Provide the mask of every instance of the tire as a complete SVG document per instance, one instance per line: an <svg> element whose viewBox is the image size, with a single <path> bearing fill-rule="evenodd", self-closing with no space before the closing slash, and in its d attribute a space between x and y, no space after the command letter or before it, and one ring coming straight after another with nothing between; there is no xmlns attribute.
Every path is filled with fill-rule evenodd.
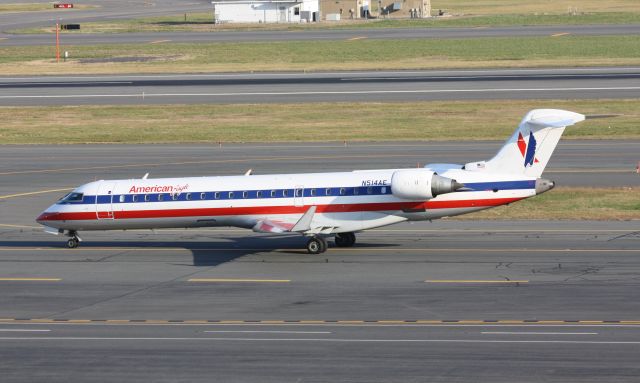
<svg viewBox="0 0 640 383"><path fill-rule="evenodd" d="M324 246L321 240L315 237L312 237L307 243L306 247L309 254L320 254L322 251Z"/></svg>
<svg viewBox="0 0 640 383"><path fill-rule="evenodd" d="M67 242L67 247L70 248L76 248L79 246L79 242L77 238L73 237L75 238L70 238Z"/></svg>
<svg viewBox="0 0 640 383"><path fill-rule="evenodd" d="M335 235L335 243L337 247L351 247L355 244L356 240L355 234L353 233L340 233Z"/></svg>

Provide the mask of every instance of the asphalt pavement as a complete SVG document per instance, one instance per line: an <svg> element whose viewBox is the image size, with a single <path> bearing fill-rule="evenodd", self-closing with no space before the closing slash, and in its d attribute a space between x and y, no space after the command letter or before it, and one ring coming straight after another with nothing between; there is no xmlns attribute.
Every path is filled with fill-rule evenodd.
<svg viewBox="0 0 640 383"><path fill-rule="evenodd" d="M46 76L0 77L0 105L30 105L149 104L313 102L330 101L401 101L499 99L563 99L636 98L640 93L640 69L633 67L590 68L508 69L416 71L380 71L309 73L169 74L144 75Z"/></svg>
<svg viewBox="0 0 640 383"><path fill-rule="evenodd" d="M546 26L476 27L457 28L453 27L439 28L366 28L343 29L336 28L301 30L282 30L236 31L214 30L207 32L145 32L123 33L86 33L66 32L61 34L61 41L65 46L107 44L131 44L156 42L160 41L178 43L233 42L300 41L342 40L383 39L442 39L549 36L555 35L596 36L625 35L640 35L640 25L632 24L613 25L568 25ZM2 33L0 37L0 46L52 45L53 34L16 34Z"/></svg>
<svg viewBox="0 0 640 383"><path fill-rule="evenodd" d="M400 382L451 381L496 382L634 382L640 373L640 305L636 298L640 270L639 221L440 221L395 225L358 234L357 246L347 249L332 247L319 257L306 254L303 237L262 235L235 228L80 233L84 240L78 249L65 249L65 239L45 233L32 220L68 188L95 179L152 177L225 174L243 174L249 167L258 173L390 168L437 162L464 162L491 157L501 142L329 144L325 143L206 145L84 145L0 146L0 368L3 382L67 381ZM633 171L637 141L562 141L545 175L563 185L602 186L638 186L638 176Z"/></svg>

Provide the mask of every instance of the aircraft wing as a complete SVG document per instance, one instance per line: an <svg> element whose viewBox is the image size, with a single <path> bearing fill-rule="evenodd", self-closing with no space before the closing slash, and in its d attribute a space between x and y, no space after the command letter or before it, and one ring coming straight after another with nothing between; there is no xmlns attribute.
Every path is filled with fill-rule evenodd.
<svg viewBox="0 0 640 383"><path fill-rule="evenodd" d="M271 233L292 233L317 234L321 233L324 234L329 234L336 228L332 226L330 227L313 224L313 217L315 214L316 206L311 206L295 224L288 223L273 219L265 218L258 221L252 228L254 232Z"/></svg>

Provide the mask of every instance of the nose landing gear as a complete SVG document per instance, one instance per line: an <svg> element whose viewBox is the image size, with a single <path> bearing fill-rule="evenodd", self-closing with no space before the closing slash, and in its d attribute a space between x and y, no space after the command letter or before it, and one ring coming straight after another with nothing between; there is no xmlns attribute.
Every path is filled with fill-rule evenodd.
<svg viewBox="0 0 640 383"><path fill-rule="evenodd" d="M70 248L76 248L78 247L81 240L77 235L77 232L73 231L71 231L67 235L71 237L67 242L67 247Z"/></svg>

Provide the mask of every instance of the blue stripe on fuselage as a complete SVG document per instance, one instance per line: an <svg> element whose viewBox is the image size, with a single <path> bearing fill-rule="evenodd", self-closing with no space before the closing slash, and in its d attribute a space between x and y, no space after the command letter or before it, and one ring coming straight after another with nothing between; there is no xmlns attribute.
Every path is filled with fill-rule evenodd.
<svg viewBox="0 0 640 383"><path fill-rule="evenodd" d="M176 195L169 193L155 193L123 194L113 195L113 202L111 195L84 195L82 201L74 202L58 202L58 204L95 204L97 199L97 204L123 203L166 202L180 201L219 200L265 199L293 198L296 189L268 189L266 190L247 190L192 192L183 192ZM368 187L356 187L304 188L302 197L340 197L357 196L388 195L392 193L390 186L370 186ZM527 189L535 188L535 180L526 180L524 181L505 181L495 182L465 183L466 191L506 190ZM276 193L272 198L271 194L272 190ZM132 201L135 195L138 201ZM158 196L162 196L162 200L158 200ZM200 197L204 192L204 198ZM121 196L124 200L120 202ZM233 193L232 197L228 193ZM144 200L147 195L148 200Z"/></svg>

